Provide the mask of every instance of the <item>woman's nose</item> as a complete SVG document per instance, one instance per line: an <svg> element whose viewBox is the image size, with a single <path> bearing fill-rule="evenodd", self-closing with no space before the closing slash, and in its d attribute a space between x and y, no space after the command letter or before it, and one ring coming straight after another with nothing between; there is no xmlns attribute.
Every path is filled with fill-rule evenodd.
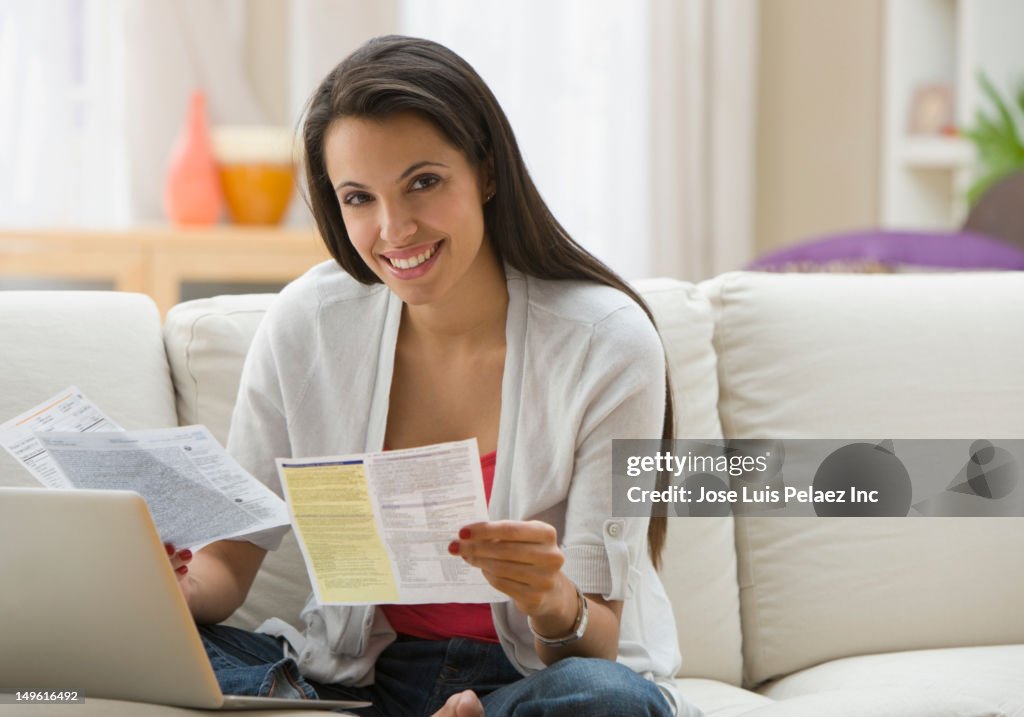
<svg viewBox="0 0 1024 717"><path fill-rule="evenodd" d="M396 246L401 246L408 243L414 238L417 231L417 225L410 213L398 206L385 207L381 221L381 228L380 235L382 240L389 244Z"/></svg>

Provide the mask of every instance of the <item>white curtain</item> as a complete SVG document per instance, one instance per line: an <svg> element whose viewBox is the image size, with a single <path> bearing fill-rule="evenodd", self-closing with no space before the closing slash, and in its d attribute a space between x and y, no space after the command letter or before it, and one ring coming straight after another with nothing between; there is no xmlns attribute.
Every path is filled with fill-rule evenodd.
<svg viewBox="0 0 1024 717"><path fill-rule="evenodd" d="M461 0L410 0L400 4L400 31L439 41L465 58L491 87L509 118L531 174L552 211L575 239L627 277L649 274L655 248L654 229L647 203L651 184L647 175L646 88L647 66L645 45L648 4L579 0L504 2L497 0L480 0L469 5Z"/></svg>
<svg viewBox="0 0 1024 717"><path fill-rule="evenodd" d="M260 107L246 60L247 12L266 12L270 3L239 0L40 0L30 3L0 0L0 207L0 225L115 224L163 221L162 191L167 159L193 89L205 90L210 123L259 124L271 116L295 119L318 80L350 51L373 35L398 32L437 39L465 57L491 86L509 116L534 179L553 210L574 237L628 278L661 275L696 280L738 267L752 258L757 0L386 0L368 4L351 0L291 0L280 13L288 84L288 109Z"/></svg>
<svg viewBox="0 0 1024 717"><path fill-rule="evenodd" d="M500 0L402 0L399 5L399 31L440 41L466 58L489 84L509 116L534 179L551 208L574 237L625 277L668 276L697 280L741 266L753 257L753 199L757 13L757 0L577 0L504 2Z"/></svg>
<svg viewBox="0 0 1024 717"><path fill-rule="evenodd" d="M121 47L119 43L120 0L39 0L32 3L0 0L0 209L0 225L6 227L86 225L107 225L126 221L128 213L124 127Z"/></svg>
<svg viewBox="0 0 1024 717"><path fill-rule="evenodd" d="M0 0L0 167L0 226L115 226L163 221L162 187L170 150L183 123L191 91L205 91L210 123L256 124L264 119L244 70L245 0L180 0L142 3L129 0Z"/></svg>
<svg viewBox="0 0 1024 717"><path fill-rule="evenodd" d="M291 0L289 4L289 36L290 42L289 65L290 116L294 125L309 98L320 82L341 60L370 38L397 32L395 0L378 0L368 3L361 0Z"/></svg>
<svg viewBox="0 0 1024 717"><path fill-rule="evenodd" d="M652 0L655 11L651 28L652 62L651 66L653 139L652 170L656 179L651 217L667 232L679 227L679 241L661 257L669 265L682 267L682 277L698 280L741 267L754 258L757 94L758 2L752 0Z"/></svg>

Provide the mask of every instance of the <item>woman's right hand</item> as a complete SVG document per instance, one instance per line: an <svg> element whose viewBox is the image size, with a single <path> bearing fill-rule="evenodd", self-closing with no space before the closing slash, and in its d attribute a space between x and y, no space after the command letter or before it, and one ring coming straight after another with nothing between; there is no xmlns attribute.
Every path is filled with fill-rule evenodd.
<svg viewBox="0 0 1024 717"><path fill-rule="evenodd" d="M191 550L187 549L177 550L173 544L169 543L164 543L164 547L167 553L178 581L179 586L188 604L192 582L188 576L188 565L191 561L193 556Z"/></svg>

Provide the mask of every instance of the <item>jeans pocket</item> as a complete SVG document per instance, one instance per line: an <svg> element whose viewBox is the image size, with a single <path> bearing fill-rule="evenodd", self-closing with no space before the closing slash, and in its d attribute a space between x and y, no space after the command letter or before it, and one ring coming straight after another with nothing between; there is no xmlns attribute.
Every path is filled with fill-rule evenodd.
<svg viewBox="0 0 1024 717"><path fill-rule="evenodd" d="M317 699L317 692L302 677L295 661L291 658L285 658L269 666L257 692L257 696L263 696L287 699Z"/></svg>
<svg viewBox="0 0 1024 717"><path fill-rule="evenodd" d="M300 675L296 663L289 657L272 664L239 666L224 662L217 663L213 661L215 674L221 690L225 695L233 695L282 698L287 699L317 699L317 693Z"/></svg>

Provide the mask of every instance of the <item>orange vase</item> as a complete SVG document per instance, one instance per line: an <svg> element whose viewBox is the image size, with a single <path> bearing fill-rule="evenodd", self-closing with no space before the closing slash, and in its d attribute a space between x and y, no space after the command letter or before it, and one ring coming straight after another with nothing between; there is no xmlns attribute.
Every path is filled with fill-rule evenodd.
<svg viewBox="0 0 1024 717"><path fill-rule="evenodd" d="M206 119L204 93L196 90L191 97L185 125L172 151L166 180L164 198L165 210L170 220L177 225L210 225L219 220L224 203L223 195Z"/></svg>

